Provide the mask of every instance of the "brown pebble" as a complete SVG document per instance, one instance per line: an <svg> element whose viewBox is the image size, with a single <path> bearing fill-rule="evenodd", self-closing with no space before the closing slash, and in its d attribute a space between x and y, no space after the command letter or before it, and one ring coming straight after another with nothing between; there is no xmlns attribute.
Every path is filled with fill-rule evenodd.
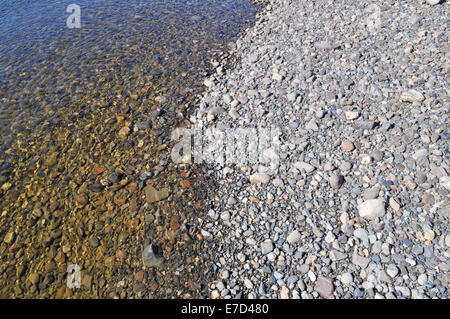
<svg viewBox="0 0 450 319"><path fill-rule="evenodd" d="M331 175L328 181L329 181L330 186L334 189L339 189L343 183L344 181L344 179L342 175L336 174L331 174Z"/></svg>
<svg viewBox="0 0 450 319"><path fill-rule="evenodd" d="M424 194L422 197L422 203L430 205L433 205L435 201L434 198L434 196L430 194Z"/></svg>
<svg viewBox="0 0 450 319"><path fill-rule="evenodd" d="M92 171L92 174L95 175L99 175L106 171L106 168L100 167L94 167Z"/></svg>
<svg viewBox="0 0 450 319"><path fill-rule="evenodd" d="M105 258L105 262L104 262L106 267L112 267L114 264L114 256L110 256L110 257Z"/></svg>
<svg viewBox="0 0 450 319"><path fill-rule="evenodd" d="M120 198L115 201L116 205L121 206L125 204L126 203L126 199L122 198Z"/></svg>
<svg viewBox="0 0 450 319"><path fill-rule="evenodd" d="M198 283L195 282L191 280L188 280L188 282L190 289L195 291L196 290L198 289Z"/></svg>
<svg viewBox="0 0 450 319"><path fill-rule="evenodd" d="M122 138L120 139L125 140L127 136L128 136L130 132L130 128L127 126L124 127L120 130L118 134L119 138Z"/></svg>
<svg viewBox="0 0 450 319"><path fill-rule="evenodd" d="M150 287L150 289L153 293L154 292L158 289L158 284L157 283L153 283Z"/></svg>
<svg viewBox="0 0 450 319"><path fill-rule="evenodd" d="M40 277L38 273L31 273L27 279L34 285L36 285L39 281L39 279Z"/></svg>
<svg viewBox="0 0 450 319"><path fill-rule="evenodd" d="M354 150L355 148L354 144L351 141L347 140L343 140L341 144L342 149L346 152L350 152Z"/></svg>
<svg viewBox="0 0 450 319"><path fill-rule="evenodd" d="M88 203L88 197L86 195L82 194L78 195L76 195L74 199L75 199L75 203L77 207L81 208L87 205Z"/></svg>
<svg viewBox="0 0 450 319"><path fill-rule="evenodd" d="M15 236L14 237L14 232L10 232L6 234L4 238L4 242L8 244L9 244L13 241Z"/></svg>
<svg viewBox="0 0 450 319"><path fill-rule="evenodd" d="M133 287L133 292L137 293L144 290L145 289L145 285L143 283L140 282L136 283Z"/></svg>
<svg viewBox="0 0 450 319"><path fill-rule="evenodd" d="M127 255L125 251L121 250L117 250L116 255L115 254L116 258L121 259L125 259Z"/></svg>
<svg viewBox="0 0 450 319"><path fill-rule="evenodd" d="M116 292L112 292L110 293L109 294L109 298L116 299L120 298L119 297Z"/></svg>
<svg viewBox="0 0 450 319"><path fill-rule="evenodd" d="M9 252L13 253L17 251L21 248L21 245L17 243L15 243L11 245L8 250Z"/></svg>
<svg viewBox="0 0 450 319"><path fill-rule="evenodd" d="M191 182L190 184L189 180L181 180L180 183L181 188L185 188L183 189L190 188L191 186Z"/></svg>
<svg viewBox="0 0 450 319"><path fill-rule="evenodd" d="M435 234L433 230L428 230L424 232L424 238L427 240L431 241L435 238Z"/></svg>
<svg viewBox="0 0 450 319"><path fill-rule="evenodd" d="M178 230L180 227L181 226L179 222L175 221L171 221L173 222L170 222L170 228L173 230Z"/></svg>
<svg viewBox="0 0 450 319"><path fill-rule="evenodd" d="M395 199L391 197L389 200L389 204L392 209L397 212L398 211L400 210L400 204L395 201Z"/></svg>
<svg viewBox="0 0 450 319"><path fill-rule="evenodd" d="M143 281L144 277L144 273L141 269L141 271L138 271L135 275L135 280L137 281L141 281L139 282Z"/></svg>
<svg viewBox="0 0 450 319"><path fill-rule="evenodd" d="M58 263L64 263L65 261L65 257L64 253L60 250L55 257L55 261Z"/></svg>

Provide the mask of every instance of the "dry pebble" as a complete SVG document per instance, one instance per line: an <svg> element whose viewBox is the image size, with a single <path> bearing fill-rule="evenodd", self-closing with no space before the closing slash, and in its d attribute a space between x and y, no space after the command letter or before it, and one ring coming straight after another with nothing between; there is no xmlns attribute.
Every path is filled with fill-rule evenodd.
<svg viewBox="0 0 450 319"><path fill-rule="evenodd" d="M280 130L278 149L269 151L255 148L254 158L262 159L267 151L276 169L260 161L242 163L212 161L204 164L217 184L208 202L221 219L209 215L195 224L215 235L209 241L214 249L202 251L209 255L217 278L238 289L229 289L221 298L441 298L449 298L445 274L448 243L447 225L450 212L448 176L449 172L448 149L447 80L441 64L446 59L446 36L444 31L447 3L407 2L383 5L366 1L287 1L267 0L253 27L248 29L229 51L236 58L218 63L225 72L206 75L212 85L200 96L199 107L190 118L190 126L265 128L274 127ZM242 162L253 152L251 148L237 156ZM208 119L208 109L224 109ZM366 11L370 5L376 14Z"/></svg>

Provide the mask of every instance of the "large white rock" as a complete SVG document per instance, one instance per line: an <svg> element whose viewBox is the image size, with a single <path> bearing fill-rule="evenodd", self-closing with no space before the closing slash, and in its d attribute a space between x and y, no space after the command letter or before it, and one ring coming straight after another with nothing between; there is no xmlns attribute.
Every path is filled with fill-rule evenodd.
<svg viewBox="0 0 450 319"><path fill-rule="evenodd" d="M422 93L416 90L407 90L409 91L402 92L400 98L400 102L409 102L411 103L416 102L420 102L424 100L425 99Z"/></svg>
<svg viewBox="0 0 450 319"><path fill-rule="evenodd" d="M372 220L383 217L385 214L385 203L384 199L380 198L376 198L378 199L371 199L364 202L359 205L359 213L360 217L361 217Z"/></svg>
<svg viewBox="0 0 450 319"><path fill-rule="evenodd" d="M250 176L250 182L251 184L255 184L259 183L266 184L268 183L270 178L269 175L268 175L264 173L256 173Z"/></svg>
<svg viewBox="0 0 450 319"><path fill-rule="evenodd" d="M286 239L289 244L294 244L301 240L301 235L299 231L298 230L294 230L288 235Z"/></svg>

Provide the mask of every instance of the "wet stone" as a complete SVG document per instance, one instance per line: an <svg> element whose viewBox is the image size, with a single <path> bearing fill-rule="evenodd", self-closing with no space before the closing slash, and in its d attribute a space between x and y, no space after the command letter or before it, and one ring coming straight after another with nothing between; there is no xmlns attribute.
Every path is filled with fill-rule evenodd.
<svg viewBox="0 0 450 319"><path fill-rule="evenodd" d="M156 255L154 251L154 247L150 244L151 245L146 246L142 253L142 256L143 264L148 267L158 267L162 266L164 262L164 258Z"/></svg>

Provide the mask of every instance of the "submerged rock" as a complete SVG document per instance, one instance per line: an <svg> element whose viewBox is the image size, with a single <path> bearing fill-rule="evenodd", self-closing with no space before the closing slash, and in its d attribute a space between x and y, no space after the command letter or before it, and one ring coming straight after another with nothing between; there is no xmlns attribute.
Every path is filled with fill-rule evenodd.
<svg viewBox="0 0 450 319"><path fill-rule="evenodd" d="M144 265L147 267L161 267L164 262L164 258L156 255L152 244L151 244L147 246L146 246L142 253L142 257Z"/></svg>

